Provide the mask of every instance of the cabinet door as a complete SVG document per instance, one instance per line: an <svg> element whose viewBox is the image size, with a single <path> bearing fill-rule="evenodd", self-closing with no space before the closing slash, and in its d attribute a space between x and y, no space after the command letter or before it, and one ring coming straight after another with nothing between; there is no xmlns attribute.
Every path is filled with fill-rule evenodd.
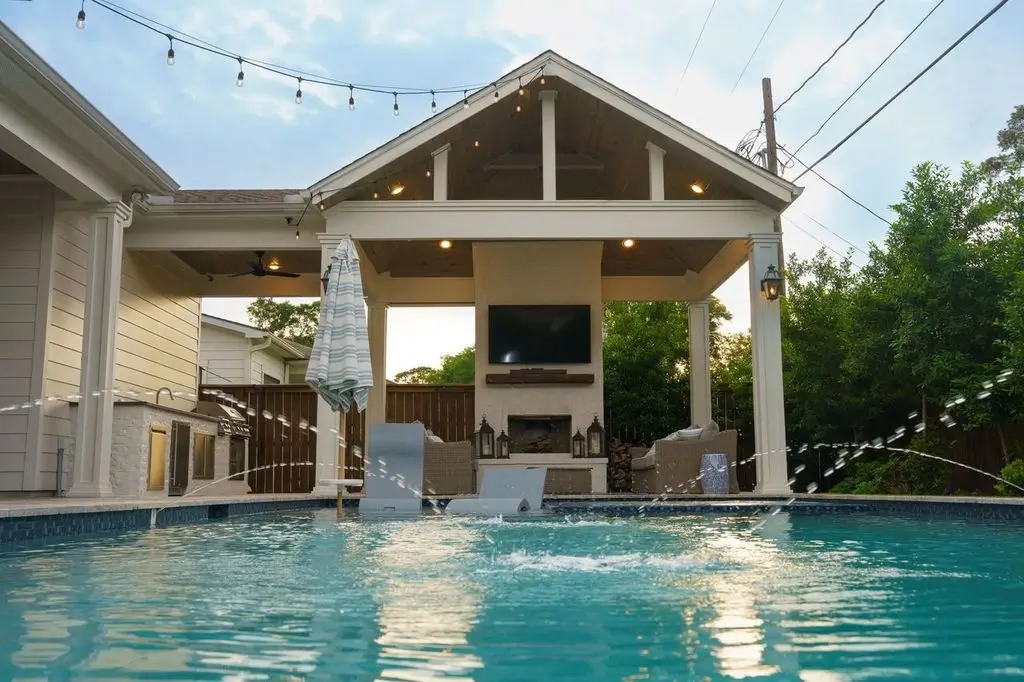
<svg viewBox="0 0 1024 682"><path fill-rule="evenodd" d="M168 452L167 447L167 434L165 429L153 426L150 431L149 444L148 479L147 490L164 490L166 475L166 464Z"/></svg>

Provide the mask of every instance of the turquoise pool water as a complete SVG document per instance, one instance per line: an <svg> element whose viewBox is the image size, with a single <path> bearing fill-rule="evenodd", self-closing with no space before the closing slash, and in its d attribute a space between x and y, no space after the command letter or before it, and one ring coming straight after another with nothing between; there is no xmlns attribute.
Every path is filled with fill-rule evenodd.
<svg viewBox="0 0 1024 682"><path fill-rule="evenodd" d="M1024 529L1013 523L935 521L855 515L778 515L760 526L748 515L688 516L635 519L590 517L504 522L496 519L458 522L445 518L366 522L326 510L186 526L0 552L0 680L584 680L688 680L747 679L824 681L877 679L998 679L1024 676Z"/></svg>

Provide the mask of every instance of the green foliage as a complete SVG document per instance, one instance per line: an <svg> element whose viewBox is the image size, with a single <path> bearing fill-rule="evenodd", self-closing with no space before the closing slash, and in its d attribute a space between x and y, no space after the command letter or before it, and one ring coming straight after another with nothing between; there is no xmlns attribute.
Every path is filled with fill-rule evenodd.
<svg viewBox="0 0 1024 682"><path fill-rule="evenodd" d="M684 302L612 302L605 305L603 350L606 418L612 426L628 425L642 434L657 438L689 424L689 389L688 372L689 358L688 309ZM722 355L724 338L720 330L721 323L729 318L729 313L716 298L710 301L710 351L713 362Z"/></svg>
<svg viewBox="0 0 1024 682"><path fill-rule="evenodd" d="M1021 496L1023 493L1017 487L1024 488L1024 459L1015 459L1004 467L1000 472L999 476L1014 485L1007 485L1001 482L996 484L996 493L1002 496Z"/></svg>
<svg viewBox="0 0 1024 682"><path fill-rule="evenodd" d="M832 488L829 492L865 495L938 495L946 492L946 464L912 453L868 450L866 454L848 464L850 470L844 479ZM933 454L942 449L942 443L936 438L918 436L912 440L908 449Z"/></svg>
<svg viewBox="0 0 1024 682"><path fill-rule="evenodd" d="M258 298L247 307L247 312L253 326L281 337L312 348L319 320L320 308L319 300L308 303L297 304L285 301L275 301L269 298Z"/></svg>
<svg viewBox="0 0 1024 682"><path fill-rule="evenodd" d="M473 384L475 379L475 348L470 346L453 355L444 355L438 368L423 366L397 373L394 380L399 383L422 384L438 384L442 385L455 384Z"/></svg>

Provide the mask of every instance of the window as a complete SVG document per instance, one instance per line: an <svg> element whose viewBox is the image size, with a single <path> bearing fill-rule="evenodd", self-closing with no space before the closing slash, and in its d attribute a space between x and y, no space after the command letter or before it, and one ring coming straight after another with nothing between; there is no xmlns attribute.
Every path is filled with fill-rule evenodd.
<svg viewBox="0 0 1024 682"><path fill-rule="evenodd" d="M262 383L266 385L277 385L281 383L279 379L268 374L264 373L263 375L263 379Z"/></svg>
<svg viewBox="0 0 1024 682"><path fill-rule="evenodd" d="M196 433L194 437L193 462L193 472L192 476L193 480L212 480L214 476L215 450L215 436L207 434Z"/></svg>

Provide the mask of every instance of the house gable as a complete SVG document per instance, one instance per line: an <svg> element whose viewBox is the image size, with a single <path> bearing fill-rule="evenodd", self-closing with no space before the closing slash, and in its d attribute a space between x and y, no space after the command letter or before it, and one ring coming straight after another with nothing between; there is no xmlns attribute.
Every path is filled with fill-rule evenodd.
<svg viewBox="0 0 1024 682"><path fill-rule="evenodd" d="M774 210L782 210L801 193L801 189L769 172L555 53L548 51L499 79L495 85L469 96L467 108L461 102L447 109L313 185L309 193L329 207L344 198L354 198L352 188L370 184L400 167L421 164L424 172L429 169L429 156L434 147L441 147L454 137L461 137L478 128L477 121L484 118L492 107L507 107L509 98L519 97L520 82L531 91L555 87L574 89L605 104L649 134L648 141L699 161L697 165L711 169L710 174L723 178L743 195L757 200ZM579 156L564 160L559 156L559 171L567 165L601 167L598 160ZM513 156L504 160L506 167L523 161ZM582 112L572 112L580 125L584 124ZM472 140L474 145L486 144L486 140ZM491 150L507 156L508 150ZM534 127L539 136L539 124Z"/></svg>

